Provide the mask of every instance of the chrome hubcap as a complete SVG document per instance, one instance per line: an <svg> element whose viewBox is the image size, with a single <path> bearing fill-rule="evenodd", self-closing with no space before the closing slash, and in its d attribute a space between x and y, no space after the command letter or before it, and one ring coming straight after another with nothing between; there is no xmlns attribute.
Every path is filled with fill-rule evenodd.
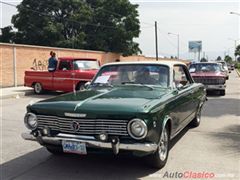
<svg viewBox="0 0 240 180"><path fill-rule="evenodd" d="M159 149L159 153L161 161L164 161L166 159L168 148L168 134L166 128L165 128L162 133L160 141Z"/></svg>
<svg viewBox="0 0 240 180"><path fill-rule="evenodd" d="M201 116L201 108L200 108L197 113L197 118L196 116L197 122L200 122Z"/></svg>
<svg viewBox="0 0 240 180"><path fill-rule="evenodd" d="M38 83L36 83L35 86L35 90L38 94L41 90L42 89L40 84Z"/></svg>

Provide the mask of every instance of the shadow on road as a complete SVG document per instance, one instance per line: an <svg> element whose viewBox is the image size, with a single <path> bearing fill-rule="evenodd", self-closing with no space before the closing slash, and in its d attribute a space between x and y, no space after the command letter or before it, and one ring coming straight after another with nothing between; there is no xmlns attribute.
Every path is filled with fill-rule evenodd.
<svg viewBox="0 0 240 180"><path fill-rule="evenodd" d="M56 179L60 180L71 179L105 179L120 179L118 180L127 179L139 179L150 175L154 173L159 170L150 168L145 162L143 157L136 157L129 155L123 155L115 156L112 154L89 154L86 156L81 156L72 154L68 154L60 156L52 155L45 150L45 148L41 148L12 160L1 165L1 167L3 170L3 180L14 179L25 179L23 180L32 179L49 179L53 180ZM178 134L171 142L170 149L183 137L190 128L187 126L183 131Z"/></svg>
<svg viewBox="0 0 240 180"><path fill-rule="evenodd" d="M57 96L64 94L63 92L58 92L50 91L46 91L41 94L34 94L34 92L30 93L28 93L24 96L26 97L33 98L47 98L45 99Z"/></svg>
<svg viewBox="0 0 240 180"><path fill-rule="evenodd" d="M223 154L227 156L230 155L236 156L238 158L240 155L240 125L234 124L235 125L231 125L227 126L224 128L222 134L221 132L217 133L209 133L208 135L216 139L217 142L221 142L221 146L218 148L224 152Z"/></svg>
<svg viewBox="0 0 240 180"><path fill-rule="evenodd" d="M3 180L14 179L25 179L23 180L32 179L52 179L50 180L58 179L56 180L64 179L62 180L71 179L113 179L138 179L149 175L157 171L153 169L148 168L144 163L143 159L131 156L115 156L107 154L90 154L86 156L82 156L70 154L59 156L50 155L45 149L46 148L42 148L37 150L15 159L5 163L2 165L3 173ZM42 159L40 157L46 157ZM33 160L35 159L39 161Z"/></svg>
<svg viewBox="0 0 240 180"><path fill-rule="evenodd" d="M215 98L213 99L208 99L208 100L205 104L202 113L203 116L213 117L217 117L215 118L222 116L231 115L240 116L240 110L239 112L240 104L240 99L228 98ZM214 110L210 111L209 109L213 109L212 108L210 108L214 106Z"/></svg>

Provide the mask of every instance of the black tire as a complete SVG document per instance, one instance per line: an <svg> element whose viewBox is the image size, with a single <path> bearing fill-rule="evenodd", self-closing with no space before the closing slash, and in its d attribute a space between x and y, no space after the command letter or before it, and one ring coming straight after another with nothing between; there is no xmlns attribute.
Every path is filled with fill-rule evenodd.
<svg viewBox="0 0 240 180"><path fill-rule="evenodd" d="M201 119L201 115L202 107L199 107L196 113L195 118L191 121L190 126L193 127L198 127L200 125Z"/></svg>
<svg viewBox="0 0 240 180"><path fill-rule="evenodd" d="M225 90L220 90L220 95L225 96Z"/></svg>
<svg viewBox="0 0 240 180"><path fill-rule="evenodd" d="M36 94L40 94L43 93L43 88L41 84L42 83L37 83L39 82L35 83L33 86L35 95Z"/></svg>
<svg viewBox="0 0 240 180"><path fill-rule="evenodd" d="M59 146L46 146L46 149L51 153L55 155L60 155L64 154L63 150L61 146L57 147Z"/></svg>
<svg viewBox="0 0 240 180"><path fill-rule="evenodd" d="M80 91L85 90L85 87L84 86L86 82L79 82L76 87L76 91Z"/></svg>
<svg viewBox="0 0 240 180"><path fill-rule="evenodd" d="M165 127L162 134L161 135L161 139L159 145L156 151L152 154L147 156L146 159L149 165L153 168L160 169L164 167L167 161L168 157L170 144L169 129L168 127ZM164 148L164 151L161 150L160 151L161 145L163 145L162 148ZM162 151L163 154L161 154L161 151ZM166 137L163 137L164 136ZM165 139L162 139L163 138ZM166 142L163 142L164 141Z"/></svg>

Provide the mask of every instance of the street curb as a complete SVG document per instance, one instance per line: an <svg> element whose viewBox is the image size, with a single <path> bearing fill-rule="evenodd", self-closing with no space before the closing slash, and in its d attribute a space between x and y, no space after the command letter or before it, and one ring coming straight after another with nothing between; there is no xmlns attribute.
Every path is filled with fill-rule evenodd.
<svg viewBox="0 0 240 180"><path fill-rule="evenodd" d="M236 71L239 77L240 77L240 73L238 69L236 69Z"/></svg>
<svg viewBox="0 0 240 180"><path fill-rule="evenodd" d="M19 98L25 96L32 95L35 93L31 90L30 90L26 92L21 92L17 93L4 95L0 96L0 99L4 99L15 98Z"/></svg>

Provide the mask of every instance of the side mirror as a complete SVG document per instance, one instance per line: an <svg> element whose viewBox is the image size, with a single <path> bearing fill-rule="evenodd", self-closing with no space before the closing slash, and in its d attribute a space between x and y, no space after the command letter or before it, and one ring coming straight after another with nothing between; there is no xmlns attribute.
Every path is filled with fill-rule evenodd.
<svg viewBox="0 0 240 180"><path fill-rule="evenodd" d="M90 87L91 82L87 82L84 84L84 88L87 89Z"/></svg>
<svg viewBox="0 0 240 180"><path fill-rule="evenodd" d="M179 91L180 90L183 89L183 85L180 83L178 83L176 87Z"/></svg>

